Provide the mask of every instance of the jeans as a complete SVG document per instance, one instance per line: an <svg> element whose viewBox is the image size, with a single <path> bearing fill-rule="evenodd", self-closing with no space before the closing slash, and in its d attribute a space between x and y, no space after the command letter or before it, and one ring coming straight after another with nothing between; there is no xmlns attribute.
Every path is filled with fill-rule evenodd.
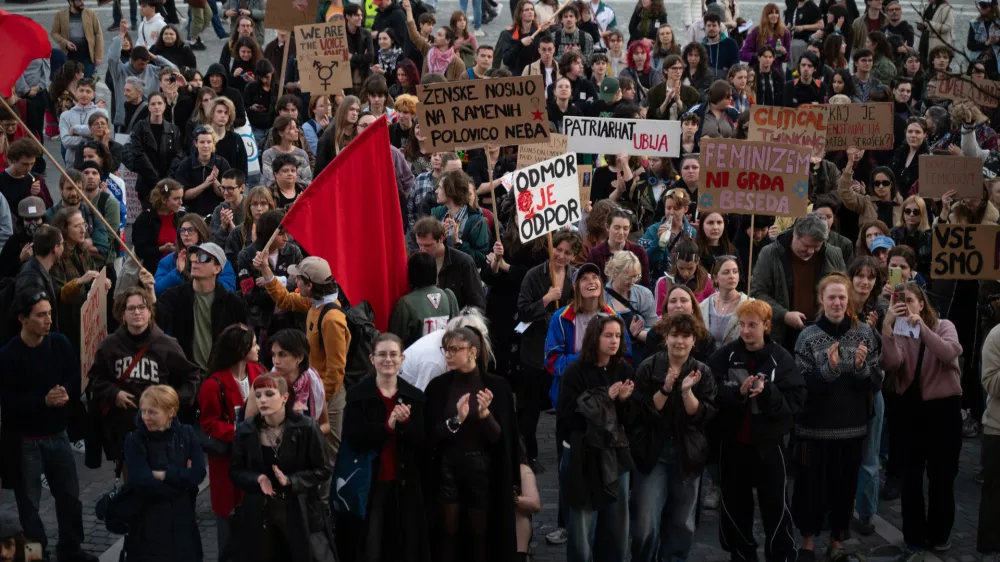
<svg viewBox="0 0 1000 562"><path fill-rule="evenodd" d="M331 432L326 436L331 453L330 460L335 462L340 445L344 411L346 403L346 388L342 386L333 396L328 398L327 408L328 416ZM328 480L320 485L320 497L324 505L327 505L329 499L331 480Z"/></svg>
<svg viewBox="0 0 1000 562"><path fill-rule="evenodd" d="M113 23L119 24L124 17L122 10L121 0L115 0L113 4ZM137 23L137 0L129 0L130 16L129 20L132 28L135 28Z"/></svg>
<svg viewBox="0 0 1000 562"><path fill-rule="evenodd" d="M696 527L696 510L700 477L687 477L683 475L676 454L676 444L665 445L659 460L648 475L636 470L634 475L633 498L631 508L631 546L632 562L652 562L683 561L688 557Z"/></svg>
<svg viewBox="0 0 1000 562"><path fill-rule="evenodd" d="M231 535L231 525L228 517L224 517L215 515L217 532L217 541L220 561L227 560L229 559L227 546Z"/></svg>
<svg viewBox="0 0 1000 562"><path fill-rule="evenodd" d="M883 424L885 413L885 405L881 391L874 394L874 417L868 422L868 433L864 446L862 462L859 471L855 507L860 517L870 517L877 513L880 481L879 476L879 455Z"/></svg>
<svg viewBox="0 0 1000 562"><path fill-rule="evenodd" d="M87 61L81 61L83 65L84 69L84 77L89 78L93 76L95 70L95 66L93 62L89 60Z"/></svg>
<svg viewBox="0 0 1000 562"><path fill-rule="evenodd" d="M84 536L82 522L82 504L79 498L79 483L76 470L75 457L66 434L62 432L54 437L33 439L24 438L21 462L22 480L15 490L15 496L20 522L29 541L41 543L43 552L47 546L47 536L39 511L42 489L40 476L45 475L51 493L55 501L58 535L57 555L59 559L70 558L79 553Z"/></svg>
<svg viewBox="0 0 1000 562"><path fill-rule="evenodd" d="M597 511L565 507L565 527L568 535L567 550L567 562L624 562L628 555L629 519L629 472L620 476L618 482L618 500ZM559 467L560 489L564 488L564 484L568 474L571 454L567 451L562 456Z"/></svg>
<svg viewBox="0 0 1000 562"><path fill-rule="evenodd" d="M472 0L473 7L474 21L473 25L475 30L479 30L482 24L482 0ZM469 0L459 0L460 4L460 9L462 12L467 13L468 4Z"/></svg>
<svg viewBox="0 0 1000 562"><path fill-rule="evenodd" d="M223 25L219 13L219 8L216 0L208 0L208 5L212 14L211 24L218 38L223 39L227 38L229 34Z"/></svg>

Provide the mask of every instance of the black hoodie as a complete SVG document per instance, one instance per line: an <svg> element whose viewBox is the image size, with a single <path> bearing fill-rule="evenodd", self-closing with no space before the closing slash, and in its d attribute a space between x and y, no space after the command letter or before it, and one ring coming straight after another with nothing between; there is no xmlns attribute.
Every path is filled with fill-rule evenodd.
<svg viewBox="0 0 1000 562"><path fill-rule="evenodd" d="M239 90L230 86L225 67L219 63L214 63L209 66L207 71L204 76L204 81L205 85L210 87L210 77L217 74L223 78L223 88L219 95L229 98L235 106L236 112L235 123L234 127L240 127L246 124L247 120L243 97Z"/></svg>

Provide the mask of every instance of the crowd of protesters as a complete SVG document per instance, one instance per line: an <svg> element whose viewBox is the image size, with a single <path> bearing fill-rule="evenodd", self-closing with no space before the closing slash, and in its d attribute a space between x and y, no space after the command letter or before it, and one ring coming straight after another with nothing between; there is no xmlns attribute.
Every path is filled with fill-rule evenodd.
<svg viewBox="0 0 1000 562"><path fill-rule="evenodd" d="M1000 79L1000 11L995 0L979 0L965 47L954 43L954 10L947 0L930 0L912 22L904 19L901 0L791 0L747 15L737 0L685 1L679 22L669 18L662 0L640 0L624 26L604 1L512 1L510 23L493 46L480 40L502 6L479 0L446 18L427 0L377 0L370 5L321 3L315 21L345 18L353 86L339 96L313 95L301 90L293 37L285 31L265 45L262 0L190 1L186 27L173 0L132 0L129 22L118 0L110 29L80 0L71 0L52 26L53 59L32 61L9 101L36 137L58 139L67 176L47 187L41 149L9 112L0 108L0 304L10 312L0 322L0 484L16 498L18 519L0 518L0 560L21 560L29 542L65 561L97 560L85 551L76 450L90 469L113 462L117 485L98 507L108 526L125 535L124 560L204 560L195 504L200 484L208 478L221 560L372 561L528 560L541 501L536 476L550 469L559 475L558 526L543 538L565 546L570 562L684 560L689 556L702 510L721 510L719 542L735 561L757 560L754 498L763 523L765 560L815 561L819 535L831 561L856 557L850 533L873 534L880 501L901 499L903 543L897 558L908 562L951 549L962 439L981 439L983 455L972 471L982 485L977 548L989 562L1000 558L1000 286L996 281L936 279L931 273L933 227L942 224L997 224L1000 219L1000 110L968 101L938 100L931 85L948 77ZM540 75L552 132L562 132L566 115L679 121L683 132L677 159L594 154L590 195L579 223L527 243L520 241L513 198L505 196L501 178L516 168L516 146L425 153L415 94L418 84ZM345 147L381 117L386 119L407 247L409 293L397 302L382 334L340 288L328 260L311 255L280 227L286 212ZM701 138L747 139L750 105L785 105L892 102L894 150L813 151L806 216L778 218L698 211ZM918 164L924 153L981 158L985 187L980 198L922 197ZM97 281L108 291L108 332L81 384L81 309ZM539 463L538 419L554 409L557 467ZM43 476L55 502L59 544L50 549L40 510ZM209 27L225 42L217 62L199 70L200 35ZM106 61L110 99L98 99L93 74ZM124 235L139 264L116 241Z"/></svg>

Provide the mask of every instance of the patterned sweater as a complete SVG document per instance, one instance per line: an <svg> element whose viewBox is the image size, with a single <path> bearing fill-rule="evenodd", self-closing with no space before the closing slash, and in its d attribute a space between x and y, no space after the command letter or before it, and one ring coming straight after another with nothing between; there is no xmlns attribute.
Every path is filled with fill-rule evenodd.
<svg viewBox="0 0 1000 562"><path fill-rule="evenodd" d="M881 389L883 374L879 367L880 357L876 336L865 322L853 324L849 317L836 325L822 314L817 322L801 332L795 346L796 363L807 383L808 395L805 406L796 423L796 436L809 439L847 439L863 437L867 434L867 424L875 393ZM834 343L840 343L838 368L832 368L828 361L827 352ZM855 367L855 352L862 342L870 351L860 369Z"/></svg>

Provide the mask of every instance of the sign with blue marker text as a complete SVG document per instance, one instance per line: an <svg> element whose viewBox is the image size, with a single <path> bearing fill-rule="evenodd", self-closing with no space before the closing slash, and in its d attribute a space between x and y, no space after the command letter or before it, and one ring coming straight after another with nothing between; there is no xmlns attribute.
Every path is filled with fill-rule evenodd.
<svg viewBox="0 0 1000 562"><path fill-rule="evenodd" d="M566 226L577 224L581 217L579 174L575 153L568 153L513 172L511 179L511 186L517 207L517 225L522 243L525 243Z"/></svg>
<svg viewBox="0 0 1000 562"><path fill-rule="evenodd" d="M344 89L352 88L352 78L346 32L345 19L337 17L326 23L295 26L297 58L301 90L316 95L324 94L337 95L342 94Z"/></svg>
<svg viewBox="0 0 1000 562"><path fill-rule="evenodd" d="M780 145L757 141L746 141L727 139L703 138L701 142L698 208L702 214L708 211L793 217L806 216L808 202L808 178L812 148L804 146Z"/></svg>

